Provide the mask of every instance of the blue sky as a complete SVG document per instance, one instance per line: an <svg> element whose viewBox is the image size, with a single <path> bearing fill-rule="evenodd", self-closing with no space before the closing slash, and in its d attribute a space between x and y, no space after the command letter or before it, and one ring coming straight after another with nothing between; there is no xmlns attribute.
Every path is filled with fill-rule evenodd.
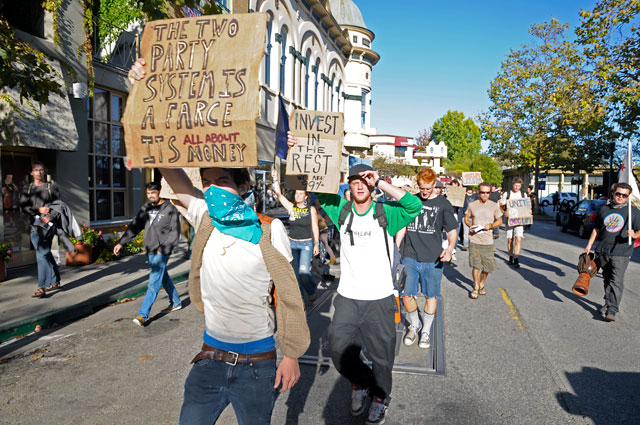
<svg viewBox="0 0 640 425"><path fill-rule="evenodd" d="M532 41L527 31L531 25L547 21L554 17L571 25L571 32L579 22L579 10L592 9L596 2L592 0L491 0L439 1L405 0L388 1L374 0L355 0L363 15L366 25L376 35L372 47L382 56L372 73L372 125L379 133L416 137L420 130L428 128L449 110L457 110L474 119L489 106L487 92L490 82L499 71L501 62L510 51Z"/></svg>

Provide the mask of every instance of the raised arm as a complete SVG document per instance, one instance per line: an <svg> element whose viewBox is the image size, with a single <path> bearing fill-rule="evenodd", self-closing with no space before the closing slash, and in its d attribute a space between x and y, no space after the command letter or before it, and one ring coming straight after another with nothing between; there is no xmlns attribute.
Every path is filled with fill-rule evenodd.
<svg viewBox="0 0 640 425"><path fill-rule="evenodd" d="M317 211L314 206L310 206L309 208L311 219L312 230L313 238L313 255L315 256L319 255L320 251L319 246L319 231Z"/></svg>
<svg viewBox="0 0 640 425"><path fill-rule="evenodd" d="M201 197L201 193L196 197L193 184L188 177L184 170L179 168L160 168L160 171L167 182L177 197L180 204L188 210L191 201Z"/></svg>
<svg viewBox="0 0 640 425"><path fill-rule="evenodd" d="M281 189L279 182L279 177L278 172L275 167L272 170L273 190L281 204L286 209L288 213L291 213L293 209L294 204L290 201L282 194Z"/></svg>

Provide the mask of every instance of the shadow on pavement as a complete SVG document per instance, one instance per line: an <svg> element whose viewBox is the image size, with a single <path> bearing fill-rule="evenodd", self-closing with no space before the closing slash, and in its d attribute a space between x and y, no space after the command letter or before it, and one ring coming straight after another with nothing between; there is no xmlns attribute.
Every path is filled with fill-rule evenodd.
<svg viewBox="0 0 640 425"><path fill-rule="evenodd" d="M448 280L467 292L471 292L474 285L473 280L465 276L457 270L457 268L445 266L443 272L443 273Z"/></svg>
<svg viewBox="0 0 640 425"><path fill-rule="evenodd" d="M634 372L609 372L601 369L589 367L583 367L581 371L576 373L566 373L566 377L576 395L566 392L555 393L559 403L568 413L588 417L597 425L620 424L640 424L640 373Z"/></svg>
<svg viewBox="0 0 640 425"><path fill-rule="evenodd" d="M571 263L562 259L558 257L538 251L527 249L523 249L522 251L526 252L538 257L557 263L561 265L566 266L572 269L576 269L577 261L578 254L575 259L575 263Z"/></svg>

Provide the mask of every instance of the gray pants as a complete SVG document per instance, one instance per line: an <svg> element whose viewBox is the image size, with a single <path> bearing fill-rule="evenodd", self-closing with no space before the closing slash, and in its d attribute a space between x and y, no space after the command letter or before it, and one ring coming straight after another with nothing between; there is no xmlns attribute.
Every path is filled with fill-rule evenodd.
<svg viewBox="0 0 640 425"><path fill-rule="evenodd" d="M630 257L618 256L614 256L603 254L599 254L596 260L598 267L602 269L604 284L604 304L608 307L608 311L615 314L619 311L624 285L624 275L630 260Z"/></svg>
<svg viewBox="0 0 640 425"><path fill-rule="evenodd" d="M362 388L369 389L372 395L387 400L391 392L392 386L392 370L395 358L395 345L396 341L395 322L395 313L397 309L396 298L392 295L383 299L369 301L349 299L338 294L334 300L334 313L328 334L332 359L337 371L352 383ZM372 361L373 369L369 368L359 357L363 344L366 348L367 355Z"/></svg>

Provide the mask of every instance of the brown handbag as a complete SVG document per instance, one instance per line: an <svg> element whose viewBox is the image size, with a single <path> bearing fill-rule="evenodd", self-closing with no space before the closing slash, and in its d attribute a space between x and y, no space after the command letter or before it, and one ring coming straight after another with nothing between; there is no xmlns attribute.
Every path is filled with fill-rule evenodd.
<svg viewBox="0 0 640 425"><path fill-rule="evenodd" d="M595 275L598 269L597 265L595 262L595 254L591 252L587 254L586 252L580 255L578 261L577 269L579 273L579 276L571 290L576 294L582 296L587 296L589 289L590 279Z"/></svg>

